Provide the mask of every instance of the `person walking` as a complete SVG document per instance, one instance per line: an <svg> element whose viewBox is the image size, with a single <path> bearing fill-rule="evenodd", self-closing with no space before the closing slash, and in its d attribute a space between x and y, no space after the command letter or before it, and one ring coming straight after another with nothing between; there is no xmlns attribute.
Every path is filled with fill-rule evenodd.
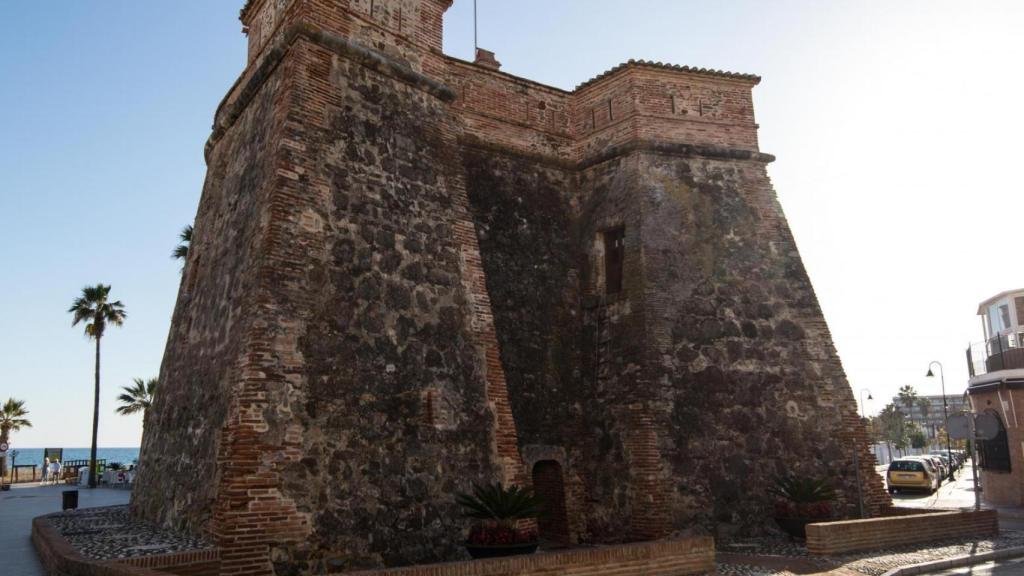
<svg viewBox="0 0 1024 576"><path fill-rule="evenodd" d="M50 462L49 458L45 456L44 463L42 469L42 475L41 482L44 486L47 481Z"/></svg>
<svg viewBox="0 0 1024 576"><path fill-rule="evenodd" d="M51 468L50 473L51 479L51 483L55 485L59 483L60 477L61 465L59 460L55 460L51 462Z"/></svg>

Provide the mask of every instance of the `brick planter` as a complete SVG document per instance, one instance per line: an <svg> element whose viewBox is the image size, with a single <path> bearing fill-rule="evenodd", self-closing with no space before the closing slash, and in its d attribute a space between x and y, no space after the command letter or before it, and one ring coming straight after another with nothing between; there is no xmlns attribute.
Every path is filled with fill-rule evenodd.
<svg viewBox="0 0 1024 576"><path fill-rule="evenodd" d="M974 536L989 536L998 534L998 518L995 511L986 510L978 512L961 512L957 511L932 513L910 514L877 518L811 524L807 526L807 549L811 554L825 556L854 552L889 548L900 545L927 543L947 538Z"/></svg>
<svg viewBox="0 0 1024 576"><path fill-rule="evenodd" d="M114 560L98 560L85 558L72 547L50 523L47 515L33 519L32 526L32 541L46 573L51 576L167 576L168 573L180 576L218 576L220 569L219 549L199 550Z"/></svg>
<svg viewBox="0 0 1024 576"><path fill-rule="evenodd" d="M351 576L544 576L556 574L571 574L575 576L596 576L612 574L616 576L670 576L713 573L715 569L715 548L713 539L709 537L687 538L573 550L553 553L539 553L534 555L445 563L347 573Z"/></svg>
<svg viewBox="0 0 1024 576"><path fill-rule="evenodd" d="M454 562L389 569L349 572L350 576L527 576L571 573L575 576L596 576L613 573L619 576L670 576L712 573L715 568L715 545L711 537L694 537L572 550L523 556ZM49 522L47 515L33 519L32 540L46 572L51 576L165 576L169 573L181 576L218 576L221 568L219 549L196 550L171 554L138 557L119 560L96 560L85 558L74 549Z"/></svg>

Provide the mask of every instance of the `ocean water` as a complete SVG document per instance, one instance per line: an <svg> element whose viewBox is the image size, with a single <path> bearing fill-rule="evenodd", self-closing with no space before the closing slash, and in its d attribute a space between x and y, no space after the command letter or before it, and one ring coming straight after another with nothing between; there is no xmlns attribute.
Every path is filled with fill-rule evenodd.
<svg viewBox="0 0 1024 576"><path fill-rule="evenodd" d="M126 465L136 463L139 452L139 447L117 448L111 448L97 447L97 459L106 459L107 463L117 462ZM44 455L44 448L13 448L18 452L14 465L32 464L43 465ZM63 448L63 461L74 460L88 460L90 453L90 448ZM8 465L10 465L11 452L8 452Z"/></svg>

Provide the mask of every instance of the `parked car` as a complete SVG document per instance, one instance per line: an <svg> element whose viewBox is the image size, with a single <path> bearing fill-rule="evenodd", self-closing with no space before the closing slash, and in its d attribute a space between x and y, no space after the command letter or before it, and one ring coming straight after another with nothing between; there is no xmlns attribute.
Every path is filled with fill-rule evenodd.
<svg viewBox="0 0 1024 576"><path fill-rule="evenodd" d="M948 466L944 463L942 459L933 455L923 455L918 457L931 462L935 469L938 476L938 483L940 487L944 479L948 478L949 472Z"/></svg>
<svg viewBox="0 0 1024 576"><path fill-rule="evenodd" d="M930 494L934 493L939 487L939 474L931 460L922 458L904 457L893 461L889 466L887 472L887 483L890 494L895 494L898 490L909 489L924 490Z"/></svg>
<svg viewBox="0 0 1024 576"><path fill-rule="evenodd" d="M933 451L930 455L935 456L941 459L947 470L957 471L960 467L960 463L955 453L951 461L948 454L944 452Z"/></svg>

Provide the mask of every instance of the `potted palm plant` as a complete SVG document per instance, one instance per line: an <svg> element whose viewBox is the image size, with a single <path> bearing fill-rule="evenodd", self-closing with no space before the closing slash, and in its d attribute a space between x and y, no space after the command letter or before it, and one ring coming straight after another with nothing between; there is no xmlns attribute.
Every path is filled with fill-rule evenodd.
<svg viewBox="0 0 1024 576"><path fill-rule="evenodd" d="M534 524L522 522L537 518L544 508L541 499L528 490L515 485L506 487L499 483L482 486L474 484L472 494L460 493L456 495L456 501L463 509L465 516L479 521L472 527L465 545L472 558L484 558L534 553L538 546L538 534Z"/></svg>
<svg viewBox="0 0 1024 576"><path fill-rule="evenodd" d="M779 526L793 538L806 538L806 524L824 521L834 518L832 503L835 497L835 491L822 479L791 476L778 479L769 492L778 498L775 504L775 519Z"/></svg>

